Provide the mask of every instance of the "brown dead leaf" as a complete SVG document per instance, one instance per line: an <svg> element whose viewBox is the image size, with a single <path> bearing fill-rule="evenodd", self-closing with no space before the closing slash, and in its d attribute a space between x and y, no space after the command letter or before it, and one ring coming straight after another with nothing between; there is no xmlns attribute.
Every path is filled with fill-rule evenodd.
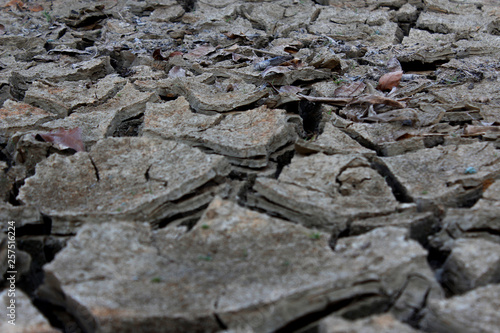
<svg viewBox="0 0 500 333"><path fill-rule="evenodd" d="M52 131L48 133L39 134L35 137L40 137L43 141L52 143L58 145L63 149L70 148L78 152L80 151L84 151L84 145L82 139L82 133L80 127L70 129L66 130L63 128L59 128L58 130Z"/></svg>
<svg viewBox="0 0 500 333"><path fill-rule="evenodd" d="M13 10L22 10L25 6L25 5L22 1L18 0L11 0L2 7L10 7L12 11Z"/></svg>
<svg viewBox="0 0 500 333"><path fill-rule="evenodd" d="M29 4L28 6L28 10L32 12L39 12L44 10L43 6L42 6L38 4Z"/></svg>
<svg viewBox="0 0 500 333"><path fill-rule="evenodd" d="M394 71L396 72L392 72L384 74L379 80L379 82L376 88L377 89L383 91L387 90L391 90L399 85L401 78L403 74L403 71Z"/></svg>
<svg viewBox="0 0 500 333"><path fill-rule="evenodd" d="M187 54L188 57L197 58L207 55L212 52L216 50L216 48L211 46L200 46L195 49L191 51L188 53Z"/></svg>
<svg viewBox="0 0 500 333"><path fill-rule="evenodd" d="M374 105L377 104L383 104L395 107L396 108L404 108L407 106L403 102L389 98L381 96L375 95L361 95L353 100L350 104L365 104L365 103Z"/></svg>
<svg viewBox="0 0 500 333"><path fill-rule="evenodd" d="M303 91L305 89L296 86L286 85L285 86L281 86L279 90L280 93L291 94L295 94Z"/></svg>
<svg viewBox="0 0 500 333"><path fill-rule="evenodd" d="M175 66L169 71L168 76L172 78L179 77L186 77L186 71L181 67L179 66Z"/></svg>
<svg viewBox="0 0 500 333"><path fill-rule="evenodd" d="M4 25L0 24L0 35L3 35L5 33L5 29Z"/></svg>
<svg viewBox="0 0 500 333"><path fill-rule="evenodd" d="M275 74L282 74L291 71L291 70L289 67L285 66L272 66L274 67L269 67L262 72L261 75L263 77L270 76L268 75Z"/></svg>
<svg viewBox="0 0 500 333"><path fill-rule="evenodd" d="M353 82L353 83L346 85L341 86L337 88L334 92L334 96L337 97L354 97L360 95L364 90L366 86L367 85L362 82Z"/></svg>

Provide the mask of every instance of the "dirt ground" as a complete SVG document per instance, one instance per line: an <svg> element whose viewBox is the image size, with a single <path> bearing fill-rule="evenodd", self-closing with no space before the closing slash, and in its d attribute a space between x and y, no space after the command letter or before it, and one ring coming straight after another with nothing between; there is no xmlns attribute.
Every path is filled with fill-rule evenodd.
<svg viewBox="0 0 500 333"><path fill-rule="evenodd" d="M279 0L275 1L77 0L28 1L2 0L0 9L0 216L1 332L298 332L307 333L364 332L500 332L500 278L500 2L496 0Z"/></svg>

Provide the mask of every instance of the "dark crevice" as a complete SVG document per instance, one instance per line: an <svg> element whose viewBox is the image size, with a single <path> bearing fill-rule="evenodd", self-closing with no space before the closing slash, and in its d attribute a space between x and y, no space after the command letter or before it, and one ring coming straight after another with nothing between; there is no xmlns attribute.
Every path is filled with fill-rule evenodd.
<svg viewBox="0 0 500 333"><path fill-rule="evenodd" d="M295 154L295 150L290 150L277 157L277 168L275 173L275 177L277 180L284 167L290 164Z"/></svg>
<svg viewBox="0 0 500 333"><path fill-rule="evenodd" d="M94 169L95 175L97 181L100 181L100 178L99 171L93 159L89 156L89 158Z"/></svg>
<svg viewBox="0 0 500 333"><path fill-rule="evenodd" d="M112 136L115 137L135 137L139 136L140 131L140 127L142 126L144 119L144 113L140 113L139 115L129 118L121 122L117 127L114 132Z"/></svg>
<svg viewBox="0 0 500 333"><path fill-rule="evenodd" d="M223 322L218 314L214 313L214 317L221 330L225 330L228 329L228 326Z"/></svg>
<svg viewBox="0 0 500 333"><path fill-rule="evenodd" d="M419 61L400 61L400 63L404 72L411 72L430 71L434 71L440 66L448 62L447 60L438 60L433 62L427 63Z"/></svg>
<svg viewBox="0 0 500 333"><path fill-rule="evenodd" d="M154 226L161 229L167 226L171 223L175 221L184 218L188 218L179 225L184 226L191 230L198 221L202 212L208 207L208 203L198 208L180 213L150 223Z"/></svg>
<svg viewBox="0 0 500 333"><path fill-rule="evenodd" d="M275 331L277 333L284 333L293 332L310 325L327 316L344 308L354 305L359 302L367 301L373 298L378 298L382 295L372 293L360 295L344 300L342 300L329 304L321 310L307 314L292 321ZM385 304L376 304L376 307L363 309L366 315L381 313L387 310L388 306L387 302L382 302ZM351 313L351 311L348 311L341 316L347 319L356 319L358 314Z"/></svg>
<svg viewBox="0 0 500 333"><path fill-rule="evenodd" d="M408 194L403 185L399 183L395 177L385 165L379 162L373 162L370 166L374 169L383 177L391 189L395 198L400 202L405 203L410 203L414 201L409 194Z"/></svg>
<svg viewBox="0 0 500 333"><path fill-rule="evenodd" d="M182 6L183 9L187 12L191 12L195 9L196 1L197 0L176 0L178 4Z"/></svg>

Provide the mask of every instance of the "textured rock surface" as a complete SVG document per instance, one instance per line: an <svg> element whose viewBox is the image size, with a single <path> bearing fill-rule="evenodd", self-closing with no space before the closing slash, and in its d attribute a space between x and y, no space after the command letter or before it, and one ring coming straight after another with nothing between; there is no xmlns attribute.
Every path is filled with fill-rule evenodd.
<svg viewBox="0 0 500 333"><path fill-rule="evenodd" d="M15 298L8 297L8 291L6 290L0 293L0 297L2 308L2 312L4 320L0 323L0 328L2 332L9 333L60 333L61 331L52 327L44 316L39 312L37 308L32 305L29 297L19 290L16 293ZM14 321L15 325L8 324L8 318L7 306L11 305L10 300L15 299L15 315L16 317Z"/></svg>
<svg viewBox="0 0 500 333"><path fill-rule="evenodd" d="M410 292L421 301L439 296L440 291L425 260L426 251L415 242L407 239L405 229L381 228L361 236L339 240L333 252L328 245L328 235L244 209L233 203L216 198L207 209L199 223L190 231L167 228L152 233L145 225L120 222L104 226L84 225L78 234L45 270L54 274L60 281L64 292L71 295L97 318L103 332L124 331L142 332L151 328L172 327L166 331L179 331L216 330L220 322L231 328L250 326L256 331L270 331L283 327L294 319L322 309L330 304L339 304L342 311L352 311L360 305L375 312L380 305L393 310L400 316L398 305L408 293L408 280L417 273L423 282L420 287ZM78 262L73 259L78 252L82 258ZM364 257L358 256L363 247Z"/></svg>
<svg viewBox="0 0 500 333"><path fill-rule="evenodd" d="M52 217L54 223L53 228L59 231L74 232L78 222L87 221L133 220L155 222L183 212L197 209L210 201L212 190L216 190L215 186L202 187L219 176L223 176L228 172L227 163L223 157L205 154L184 144L144 138L111 138L99 142L90 153L81 153L68 157L53 155L38 166L35 176L27 180L18 198L25 203L37 206L43 213ZM198 195L193 198L186 196L192 192ZM190 164L198 166L197 168L187 168ZM157 209L167 206L171 209Z"/></svg>
<svg viewBox="0 0 500 333"><path fill-rule="evenodd" d="M380 315L354 321L350 321L334 316L330 316L322 320L319 324L318 333L416 333L418 331L398 321L392 315Z"/></svg>
<svg viewBox="0 0 500 333"><path fill-rule="evenodd" d="M316 332L329 314L339 318L332 330L479 332L494 328L496 303L500 237L500 75L500 11L496 0L287 0L265 1L239 0L125 0L3 1L0 14L0 228L5 235L9 221L16 221L18 286L56 330L64 332L97 332L98 318L106 331ZM467 298L484 288L492 288L477 310ZM1 270L5 269L6 242L0 242ZM39 324L32 318L26 327Z"/></svg>
<svg viewBox="0 0 500 333"><path fill-rule="evenodd" d="M330 156L320 153L306 157L295 156L290 165L286 166L277 180L264 177L257 178L254 188L256 192L254 205L309 227L313 227L332 232L335 237L347 228L347 223L358 217L365 217L386 214L395 210L398 204L394 198L390 189L382 177L374 169L370 168L370 164L364 157L355 155L334 155Z"/></svg>
<svg viewBox="0 0 500 333"><path fill-rule="evenodd" d="M500 305L499 302L500 285L494 284L479 288L462 295L453 297L449 299L430 301L428 312L423 321L425 329L429 331L441 333L448 332L482 332L489 333L497 332L500 322L499 314L497 310Z"/></svg>

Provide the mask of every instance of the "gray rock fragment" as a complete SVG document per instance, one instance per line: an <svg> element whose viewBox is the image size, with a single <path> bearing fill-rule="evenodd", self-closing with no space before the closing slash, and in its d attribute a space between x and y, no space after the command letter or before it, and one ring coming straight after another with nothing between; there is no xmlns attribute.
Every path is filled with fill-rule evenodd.
<svg viewBox="0 0 500 333"><path fill-rule="evenodd" d="M350 225L350 235L356 235L361 234L373 229L383 227L392 226L409 229L408 230L410 238L418 241L422 244L426 244L428 235L432 233L432 232L437 225L437 218L430 212L417 213L415 208L411 208L401 212L397 212L384 216L379 216L362 219L355 219Z"/></svg>
<svg viewBox="0 0 500 333"><path fill-rule="evenodd" d="M440 333L456 332L457 333L472 333L476 332L493 333L497 333L500 326L500 317L497 309L500 308L500 284L493 284L487 286L478 288L463 295L441 300L431 300L428 307L428 311L420 324L426 331Z"/></svg>
<svg viewBox="0 0 500 333"><path fill-rule="evenodd" d="M309 156L295 156L292 160L291 164L285 167L277 180L264 177L257 177L254 188L256 192L250 200L250 204L309 227L313 227L329 231L335 237L347 227L347 223L356 218L388 214L396 209L397 203L392 194L391 190L382 177L375 170L370 168L370 164L364 157L357 155L337 155L329 156L320 153Z"/></svg>
<svg viewBox="0 0 500 333"><path fill-rule="evenodd" d="M405 230L396 228L382 228L364 235L339 240L333 253L328 245L328 235L242 208L231 202L215 199L210 205L197 225L189 232L167 228L152 232L144 224L120 222L104 226L85 225L53 262L43 267L48 274L53 274L61 283L62 291L76 300L98 320L102 332L130 331L145 332L154 327L156 332L170 332L206 330L215 332L219 327L217 320L229 329L252 329L258 332L276 330L296 319L334 304L349 304L348 308L352 310L361 304L370 311L378 311L381 304L390 309L394 297L404 292L407 279L415 273L428 283L419 290L421 300L438 296L440 291L425 260L426 252L416 242L405 239ZM354 298L362 301L347 302Z"/></svg>
<svg viewBox="0 0 500 333"><path fill-rule="evenodd" d="M500 282L500 244L492 242L480 238L478 239L458 239L453 243L451 253L444 264L441 278L444 285L454 293L464 293L477 287Z"/></svg>
<svg viewBox="0 0 500 333"><path fill-rule="evenodd" d="M297 139L295 146L296 151L302 154L307 154L319 152L322 152L328 155L341 154L358 154L368 158L375 156L376 152L364 147L339 129L328 122L326 123L322 134L315 139L311 140Z"/></svg>
<svg viewBox="0 0 500 333"><path fill-rule="evenodd" d="M232 88L228 88L228 83L218 86L214 82L208 83L200 82L200 78L175 78L173 89L177 94L185 96L192 108L197 111L203 111L207 112L211 111L224 112L232 111L240 107L248 105L257 101L261 98L267 95L267 91L259 88L253 84L242 81L231 83Z"/></svg>
<svg viewBox="0 0 500 333"><path fill-rule="evenodd" d="M376 163L383 169L387 168L386 171L397 181L399 188L404 196L422 207L434 207L438 205L457 206L478 198L482 191L483 183L489 179L496 179L500 174L500 157L494 147L487 143L476 143L468 145L439 147L420 150L416 152L395 156L378 158Z"/></svg>
<svg viewBox="0 0 500 333"><path fill-rule="evenodd" d="M52 82L89 80L96 80L104 77L112 71L109 57L101 57L85 61L67 64L55 63L42 63L30 68L13 72L9 80L12 87L12 91L16 98L22 98L30 86L33 81L43 79Z"/></svg>
<svg viewBox="0 0 500 333"><path fill-rule="evenodd" d="M10 136L19 131L24 131L35 128L44 123L54 119L56 117L51 113L47 112L47 111L22 102L18 102L11 100L6 100L0 110L0 136L6 137Z"/></svg>
<svg viewBox="0 0 500 333"><path fill-rule="evenodd" d="M9 290L5 290L0 293L0 302L2 310L2 314L3 319L0 323L0 330L5 333L60 333L61 331L51 326L47 319L32 305L30 300L26 294L20 290L16 290L14 299L8 296ZM7 307L11 305L10 300L15 299L15 316L14 325L9 324L10 317Z"/></svg>
<svg viewBox="0 0 500 333"><path fill-rule="evenodd" d="M154 103L148 103L142 130L144 136L154 136L169 139L187 141L190 145L200 146L228 157L232 163L253 168L262 168L268 164L270 154L289 143L293 142L296 136L294 125L288 122L285 110L269 109L264 106L244 112L227 115L217 115L211 116L194 113L190 110L190 105L183 96L176 100L162 104Z"/></svg>
<svg viewBox="0 0 500 333"><path fill-rule="evenodd" d="M90 153L80 153L67 157L53 155L38 165L36 174L27 180L21 189L18 199L25 203L38 207L42 213L51 217L53 221L53 233L73 233L80 223L85 221L104 222L115 220L145 221L155 223L199 209L209 202L217 190L217 181L229 172L226 160L221 156L207 155L184 144L147 138L109 138L100 141L93 147Z"/></svg>
<svg viewBox="0 0 500 333"><path fill-rule="evenodd" d="M25 95L24 102L41 108L61 117L65 117L78 107L101 104L108 99L116 94L125 84L126 80L114 75L109 75L94 84L87 80L81 81L58 83L54 83L35 81L29 88Z"/></svg>
<svg viewBox="0 0 500 333"><path fill-rule="evenodd" d="M391 314L385 314L381 315L373 316L366 319L359 319L352 322L337 316L329 316L319 322L318 329L318 333L415 333L419 332L406 324L404 324L395 319Z"/></svg>

